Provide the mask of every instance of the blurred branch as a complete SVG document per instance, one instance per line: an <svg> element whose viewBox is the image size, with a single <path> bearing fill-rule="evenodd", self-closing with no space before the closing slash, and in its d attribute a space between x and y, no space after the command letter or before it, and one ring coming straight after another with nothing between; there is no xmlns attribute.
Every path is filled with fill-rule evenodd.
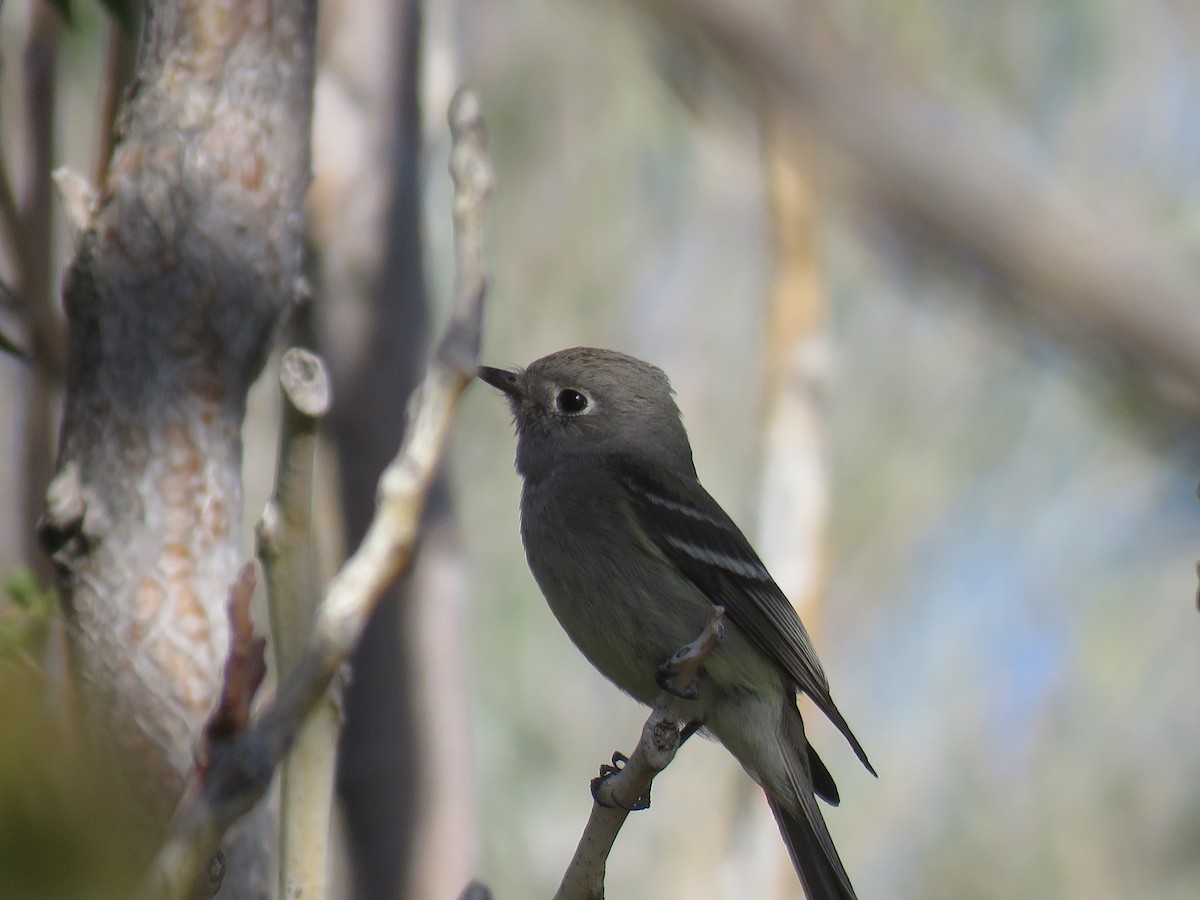
<svg viewBox="0 0 1200 900"><path fill-rule="evenodd" d="M666 682L643 728L638 745L630 757L614 754L612 766L601 766L601 775L592 781L593 807L572 859L555 895L555 900L599 900L603 899L606 862L616 838L630 811L647 808L653 779L671 763L680 744L680 697L695 695L699 670L723 637L724 607L716 606L701 634L693 642L677 651L662 669Z"/></svg>
<svg viewBox="0 0 1200 900"><path fill-rule="evenodd" d="M266 577L278 678L287 677L305 648L320 598L318 563L312 523L313 475L320 420L331 404L328 380L322 359L307 350L293 347L281 359L279 378L283 408L274 492L256 529L258 552ZM328 850L338 738L341 725L340 700L335 688L305 721L284 764L281 792L280 892L291 900L323 900L328 895ZM300 303L312 301L303 287Z"/></svg>
<svg viewBox="0 0 1200 900"><path fill-rule="evenodd" d="M774 255L766 328L762 394L759 508L757 538L760 555L815 639L819 631L824 606L829 482L826 458L826 392L828 385L827 299L821 271L817 191L811 147L771 119L763 123L764 162ZM741 780L731 814L736 820L729 863L745 893L763 897L785 897L794 892L795 872L782 843L772 840L775 850L768 866L756 837L773 836L778 826L761 792Z"/></svg>
<svg viewBox="0 0 1200 900"><path fill-rule="evenodd" d="M1063 330L1082 332L1117 348L1142 364L1200 394L1200 307L1196 304L1197 274L1187 258L1127 213L1094 214L1056 185L1022 168L1002 151L1008 136L991 134L929 98L901 89L879 73L873 58L853 53L841 43L818 3L787 4L787 12L773 17L756 5L726 3L721 0L640 0L639 4L675 33L693 39L700 52L714 52L749 85L758 101L777 112L791 126L812 135L854 163L862 186L876 198L928 224L946 243L963 248L1030 297L1028 302Z"/></svg>
<svg viewBox="0 0 1200 900"><path fill-rule="evenodd" d="M426 182L427 52L446 48L426 31L428 21L440 16L420 0L324 0L321 11L323 38L314 139L315 176L308 203L312 269L322 298L321 346L337 395L326 424L337 473L337 540L351 549L361 541L373 517L378 479L405 437L405 403L418 387L428 352L437 339L434 304L427 284L422 202ZM350 661L354 677L346 687L337 779L351 898L453 896L472 875L475 828L469 780L461 777L469 757L459 562L453 502L443 473L432 485L423 518L421 551L411 573L381 600ZM454 73L441 67L436 83Z"/></svg>
<svg viewBox="0 0 1200 900"><path fill-rule="evenodd" d="M21 218L13 189L6 156L2 142L0 142L0 227L6 232L5 239L9 244L15 247L21 228Z"/></svg>
<svg viewBox="0 0 1200 900"><path fill-rule="evenodd" d="M201 773L197 790L188 792L144 886L144 897L183 897L191 887L203 862L212 856L224 831L264 796L277 766L290 750L305 720L325 697L335 675L351 653L379 597L409 564L418 534L420 516L461 395L473 378L479 355L486 281L481 248L484 204L491 190L491 168L486 159L482 117L477 98L469 91L460 91L452 101L449 116L454 143L450 166L455 185L454 219L458 240L456 258L458 276L451 320L413 400L411 423L403 447L381 476L376 515L359 547L330 583L316 614L312 635L291 673L281 683L276 696L252 724L232 736Z"/></svg>
<svg viewBox="0 0 1200 900"><path fill-rule="evenodd" d="M93 163L92 182L100 191L104 188L110 160L115 146L116 126L116 117L122 92L133 76L135 53L129 23L116 16L106 23L105 63L102 88L101 106L97 122L97 143Z"/></svg>
<svg viewBox="0 0 1200 900"><path fill-rule="evenodd" d="M66 363L65 331L53 287L54 256L52 252L52 185L51 174L55 152L56 72L60 26L57 15L44 4L36 4L24 50L23 106L27 121L26 169L21 181L24 195L18 205L19 231L13 236L19 269L17 292L24 302L31 333L30 345L48 380L61 383ZM33 514L26 521L35 521L50 474L48 462L43 478L34 478L38 496L31 498ZM45 436L29 434L28 440L38 444L28 449L31 455L50 445L48 408L45 415Z"/></svg>
<svg viewBox="0 0 1200 900"><path fill-rule="evenodd" d="M764 150L774 249L774 271L765 336L766 354L763 378L761 505L758 530L758 545L778 584L811 629L818 618L823 579L828 488L824 449L824 397L827 380L826 304L821 275L815 191L811 155L803 143L767 122L764 128Z"/></svg>
<svg viewBox="0 0 1200 900"><path fill-rule="evenodd" d="M62 384L66 368L66 334L55 288L56 255L54 251L51 170L55 153L55 129L57 109L56 63L58 56L60 26L57 14L44 2L33 6L23 47L21 112L24 126L16 132L25 145L20 155L23 172L14 180L5 159L0 159L0 209L14 267L14 287L26 329L23 344L32 363L26 373L23 403L24 427L21 432L21 460L23 495L19 513L25 560L42 581L51 582L54 573L38 542L35 525L44 504L45 493L53 474L55 443L52 419L56 391Z"/></svg>

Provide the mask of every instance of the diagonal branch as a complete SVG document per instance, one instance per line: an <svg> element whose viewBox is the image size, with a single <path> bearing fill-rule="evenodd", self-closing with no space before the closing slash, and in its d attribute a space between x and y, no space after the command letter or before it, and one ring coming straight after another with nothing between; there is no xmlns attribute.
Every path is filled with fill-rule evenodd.
<svg viewBox="0 0 1200 900"><path fill-rule="evenodd" d="M788 4L774 17L760 4L742 4L713 0L639 0L635 2L676 34L691 39L698 53L714 53L751 88L752 96L793 128L808 134L852 164L859 184L873 198L926 224L949 245L962 248L1028 297L1026 304L1063 334L1090 336L1116 348L1149 371L1200 392L1200 305L1196 305L1197 270L1181 248L1171 248L1132 216L1113 208L1101 215L1058 185L1022 167L1003 151L1012 138L967 121L952 109L881 78L876 62L845 47L818 2Z"/></svg>
<svg viewBox="0 0 1200 900"><path fill-rule="evenodd" d="M599 900L603 899L606 862L618 834L631 810L645 808L653 779L671 763L680 744L680 696L695 696L698 671L722 639L724 608L717 605L701 634L690 644L682 648L663 666L664 686L645 724L637 748L623 764L620 754L614 754L614 766L602 766L601 776L593 781L593 807L573 857L555 895L555 900Z"/></svg>
<svg viewBox="0 0 1200 900"><path fill-rule="evenodd" d="M450 105L450 122L455 145L450 168L455 185L455 220L459 233L457 254L460 273L450 323L413 398L406 441L381 477L375 518L359 547L330 583L315 618L312 637L275 696L251 725L231 737L220 753L214 753L195 793L187 795L173 822L171 832L142 887L145 898L185 897L205 862L212 856L224 831L263 797L279 764L291 748L303 723L325 696L336 673L349 656L382 592L402 573L411 560L427 492L443 450L457 404L474 376L481 342L483 302L486 289L481 242L484 203L491 190L490 167L479 158L486 152L479 103L472 93L461 89Z"/></svg>

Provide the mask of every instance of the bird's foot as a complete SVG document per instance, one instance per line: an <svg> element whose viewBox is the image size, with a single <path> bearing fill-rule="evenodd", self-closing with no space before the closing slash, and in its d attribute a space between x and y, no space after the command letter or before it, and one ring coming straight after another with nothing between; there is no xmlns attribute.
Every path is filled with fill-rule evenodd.
<svg viewBox="0 0 1200 900"><path fill-rule="evenodd" d="M643 810L650 808L650 788L630 806L622 803L614 797L610 797L611 803L601 798L599 791L601 785L606 781L619 773L628 761L628 757L616 750L612 756L612 765L605 764L601 765L599 775L591 781L591 792L596 803L607 808L618 807L630 812Z"/></svg>
<svg viewBox="0 0 1200 900"><path fill-rule="evenodd" d="M688 673L688 679L685 684L682 680L684 673L677 654L657 668L656 675L656 683L662 689L684 700L696 700L699 696L699 689L698 678L695 671Z"/></svg>

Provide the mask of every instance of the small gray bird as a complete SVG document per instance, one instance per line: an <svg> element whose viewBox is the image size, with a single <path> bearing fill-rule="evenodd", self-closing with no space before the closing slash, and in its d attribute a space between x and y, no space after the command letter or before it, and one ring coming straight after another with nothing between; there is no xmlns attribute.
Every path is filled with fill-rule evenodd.
<svg viewBox="0 0 1200 900"><path fill-rule="evenodd" d="M726 636L701 670L698 699L688 702L685 735L701 727L722 743L764 790L807 895L812 900L852 900L856 897L814 797L836 805L840 799L831 775L808 742L796 702L798 690L805 691L840 730L869 771L875 771L831 697L829 685L805 627L740 530L697 480L690 444L666 374L648 363L607 349L575 348L553 353L516 372L481 366L478 377L507 395L517 431L516 469L523 479L521 529L529 566L554 615L574 643L600 672L643 704L652 705L661 689L656 678L660 666L701 632L715 604L726 608Z"/></svg>

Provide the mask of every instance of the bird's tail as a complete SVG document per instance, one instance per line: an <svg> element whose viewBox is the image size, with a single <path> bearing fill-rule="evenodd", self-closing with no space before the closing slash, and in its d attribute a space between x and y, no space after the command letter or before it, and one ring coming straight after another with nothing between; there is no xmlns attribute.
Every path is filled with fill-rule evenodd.
<svg viewBox="0 0 1200 900"><path fill-rule="evenodd" d="M812 801L812 817L805 815L795 816L768 794L768 803L779 827L791 859L809 900L856 900L856 895L834 846L816 803Z"/></svg>
<svg viewBox="0 0 1200 900"><path fill-rule="evenodd" d="M768 801L795 868L809 900L856 900L856 895L834 845L814 795L813 778L810 769L810 753L798 711L792 707L784 713L779 739L786 764L789 795L786 799L767 793Z"/></svg>

